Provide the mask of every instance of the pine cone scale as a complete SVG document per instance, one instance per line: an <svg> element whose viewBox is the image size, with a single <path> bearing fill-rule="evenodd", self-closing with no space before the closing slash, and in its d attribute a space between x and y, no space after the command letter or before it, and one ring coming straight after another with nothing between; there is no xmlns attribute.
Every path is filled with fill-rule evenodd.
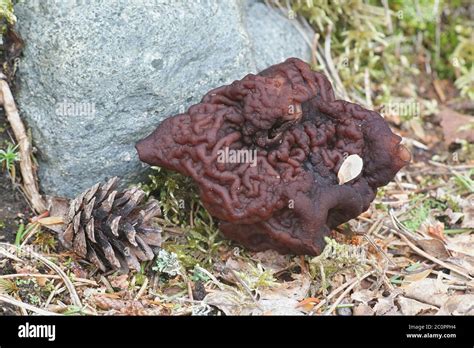
<svg viewBox="0 0 474 348"><path fill-rule="evenodd" d="M86 257L87 255L87 244L84 229L82 226L79 226L77 232L74 237L73 245L73 249L75 253L82 257Z"/></svg>

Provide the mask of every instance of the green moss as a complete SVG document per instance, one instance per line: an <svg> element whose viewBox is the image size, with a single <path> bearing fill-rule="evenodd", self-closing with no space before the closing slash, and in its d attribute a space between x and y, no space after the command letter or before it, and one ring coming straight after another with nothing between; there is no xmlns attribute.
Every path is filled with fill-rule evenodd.
<svg viewBox="0 0 474 348"><path fill-rule="evenodd" d="M311 259L309 263L310 274L319 282L321 290L326 290L330 285L328 280L332 279L336 274L346 272L355 272L358 276L366 269L369 261L366 256L365 249L356 246L345 244L340 244L335 240L328 237L325 237L326 246L321 254Z"/></svg>
<svg viewBox="0 0 474 348"><path fill-rule="evenodd" d="M292 9L307 19L321 37L317 46L323 47L330 26L331 55L343 84L350 96L357 100L365 100L365 71L369 72L374 105L383 105L394 96L404 97L402 91L411 84L416 85L413 77L426 68L420 59L426 60L434 71L434 78L456 80L456 86L463 96L474 99L474 71L472 66L474 47L472 22L469 17L469 0L460 0L453 2L429 0L395 0L390 2L386 10L379 1L356 0L352 1L338 1L312 0L308 1L292 0ZM391 22L392 31L387 24L387 9ZM320 64L316 69L322 69Z"/></svg>
<svg viewBox="0 0 474 348"><path fill-rule="evenodd" d="M13 2L10 0L0 0L0 26L2 33L4 33L7 25L12 25L16 23L16 18L14 14Z"/></svg>
<svg viewBox="0 0 474 348"><path fill-rule="evenodd" d="M213 263L213 259L218 253L219 248L224 242L220 237L216 222L203 206L199 198L198 190L191 178L157 167L153 167L147 183L140 186L147 194L156 198L160 201L163 217L169 225L179 227L183 232L183 236L172 236L169 240L164 243L164 247L167 251L175 253L182 264L186 269L192 269L197 263L207 267Z"/></svg>

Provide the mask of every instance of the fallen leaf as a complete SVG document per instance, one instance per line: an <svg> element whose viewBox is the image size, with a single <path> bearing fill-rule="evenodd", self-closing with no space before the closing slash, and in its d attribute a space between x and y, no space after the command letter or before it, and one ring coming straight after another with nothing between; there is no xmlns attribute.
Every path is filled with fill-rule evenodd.
<svg viewBox="0 0 474 348"><path fill-rule="evenodd" d="M99 295L94 298L94 301L97 306L98 307L103 310L113 310L125 315L145 315L144 305L139 301L133 300L125 300L113 299L107 296L103 295Z"/></svg>
<svg viewBox="0 0 474 348"><path fill-rule="evenodd" d="M299 301L307 296L311 283L309 275L297 274L294 281L281 283L277 286L266 289L260 290L260 297L258 303L260 305L252 310L245 310L241 313L244 315L259 315L263 314L280 315L302 315L302 308L298 308Z"/></svg>
<svg viewBox="0 0 474 348"><path fill-rule="evenodd" d="M430 269L426 269L426 270L419 272L406 275L404 278L404 285L401 286L403 287L407 287L409 283L420 281L424 279L430 274L432 270ZM405 284L405 281L406 282L408 283Z"/></svg>
<svg viewBox="0 0 474 348"><path fill-rule="evenodd" d="M439 98L442 104L443 103L446 101L446 97L443 91L442 81L435 79L437 80L433 80L433 84L435 91Z"/></svg>
<svg viewBox="0 0 474 348"><path fill-rule="evenodd" d="M372 301L376 296L375 292L368 289L361 289L363 290L359 290L351 294L351 299L353 299L355 301L360 302L364 304L368 304L368 302Z"/></svg>
<svg viewBox="0 0 474 348"><path fill-rule="evenodd" d="M355 316L371 316L375 315L375 313L373 309L369 306L366 304L362 303L354 307L353 314Z"/></svg>
<svg viewBox="0 0 474 348"><path fill-rule="evenodd" d="M467 233L459 234L448 237L448 248L458 253L461 253L469 256L474 257L474 248L473 250L474 242L474 235L472 232L471 234Z"/></svg>
<svg viewBox="0 0 474 348"><path fill-rule="evenodd" d="M227 315L304 315L304 309L297 307L300 301L306 297L310 287L311 279L306 275L297 274L294 281L281 283L272 287L263 289L258 291L259 295L258 299L252 299L249 294L239 289L228 287L210 292L206 296L203 301L206 304L214 306L221 310Z"/></svg>
<svg viewBox="0 0 474 348"><path fill-rule="evenodd" d="M474 294L464 294L460 295L455 295L450 297L442 306L436 315L470 315L470 316L474 315Z"/></svg>
<svg viewBox="0 0 474 348"><path fill-rule="evenodd" d="M289 256L281 254L273 250L265 250L267 251L258 252L252 255L252 259L256 260L266 269L271 270L274 274L282 270L287 268L289 264Z"/></svg>
<svg viewBox="0 0 474 348"><path fill-rule="evenodd" d="M383 297L379 298L373 309L374 310L376 315L392 315L397 313L398 309L394 303L394 296L390 296L385 298Z"/></svg>
<svg viewBox="0 0 474 348"><path fill-rule="evenodd" d="M437 239L429 238L425 238L427 239L420 239L416 241L416 244L429 254L439 259L443 260L449 258L451 255L449 251L447 249L445 245L441 240Z"/></svg>
<svg viewBox="0 0 474 348"><path fill-rule="evenodd" d="M401 296L397 298L398 305L399 303L401 313L404 315L409 315L430 314L435 314L438 310L438 308L432 305L428 304L412 299Z"/></svg>
<svg viewBox="0 0 474 348"><path fill-rule="evenodd" d="M462 205L463 213L464 216L463 221L461 225L462 228L474 228L474 194L470 194Z"/></svg>
<svg viewBox="0 0 474 348"><path fill-rule="evenodd" d="M474 122L474 118L464 114L459 113L451 109L447 108L442 108L438 116L441 118L441 124L444 136L445 143L448 145L454 142L458 139L463 139L469 142L474 142L474 133L472 129L466 129L466 125L472 124Z"/></svg>
<svg viewBox="0 0 474 348"><path fill-rule="evenodd" d="M216 290L208 293L203 301L204 304L211 305L218 308L220 310L225 313L225 316L240 315L244 307L250 306L252 308L257 305L243 293L226 288L227 289L221 290Z"/></svg>
<svg viewBox="0 0 474 348"><path fill-rule="evenodd" d="M354 154L347 157L343 162L340 167L338 174L339 185L344 184L354 179L362 172L363 166L363 161L361 157L356 154Z"/></svg>
<svg viewBox="0 0 474 348"><path fill-rule="evenodd" d="M464 214L460 212L452 212L454 211L450 208L449 208L445 210L445 214L447 215L450 220L449 219L449 224L452 225L456 224L465 214Z"/></svg>
<svg viewBox="0 0 474 348"><path fill-rule="evenodd" d="M444 224L438 221L434 222L436 223L429 225L427 229L429 235L443 242L446 242L446 238L444 234Z"/></svg>
<svg viewBox="0 0 474 348"><path fill-rule="evenodd" d="M316 304L317 304L321 301L318 298L310 297L299 302L296 306L297 307L301 307L303 310L308 312L312 310Z"/></svg>
<svg viewBox="0 0 474 348"><path fill-rule="evenodd" d="M423 142L428 143L428 139L427 139L425 131L422 123L419 118L412 118L407 122L409 126L413 131L413 132L416 136L417 137L423 141Z"/></svg>
<svg viewBox="0 0 474 348"><path fill-rule="evenodd" d="M48 207L49 215L52 217L62 217L66 216L69 208L69 200L65 198L52 196L47 196L46 198ZM62 221L60 224L54 224L44 225L46 227L54 232L59 233L63 232L64 228Z"/></svg>
<svg viewBox="0 0 474 348"><path fill-rule="evenodd" d="M474 275L474 258L469 256L465 256L461 257L451 257L445 261L449 263L456 269L460 270L461 272L471 274L469 275Z"/></svg>
<svg viewBox="0 0 474 348"><path fill-rule="evenodd" d="M123 275L112 276L108 279L113 288L118 288L116 289L124 290L128 289L130 282L129 284L128 278L128 274L121 274Z"/></svg>
<svg viewBox="0 0 474 348"><path fill-rule="evenodd" d="M42 287L44 287L47 283L48 279L44 277L35 277L35 279L38 285Z"/></svg>
<svg viewBox="0 0 474 348"><path fill-rule="evenodd" d="M447 294L448 287L439 280L437 279L426 278L420 281L413 282L403 289L404 296L410 298L439 307L443 305L446 301L449 298Z"/></svg>

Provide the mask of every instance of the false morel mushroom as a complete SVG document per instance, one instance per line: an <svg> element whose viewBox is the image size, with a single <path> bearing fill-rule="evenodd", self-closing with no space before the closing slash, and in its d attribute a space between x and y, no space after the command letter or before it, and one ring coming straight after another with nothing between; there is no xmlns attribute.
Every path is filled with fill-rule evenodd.
<svg viewBox="0 0 474 348"><path fill-rule="evenodd" d="M387 123L378 113L349 102L335 99L332 87L325 75L311 70L308 64L296 58L290 58L284 62L270 67L256 75L250 74L238 81L212 90L205 95L200 103L191 106L187 112L165 119L154 132L136 145L140 159L149 164L164 167L192 177L197 184L202 202L211 214L219 219L219 228L225 236L253 250L274 249L282 253L319 255L324 246L324 238L332 229L364 212L375 197L377 188L387 184L410 159L410 153L400 144L401 138L392 133ZM348 182L338 180L338 171L347 157L360 157L363 165L359 175L352 173Z"/></svg>

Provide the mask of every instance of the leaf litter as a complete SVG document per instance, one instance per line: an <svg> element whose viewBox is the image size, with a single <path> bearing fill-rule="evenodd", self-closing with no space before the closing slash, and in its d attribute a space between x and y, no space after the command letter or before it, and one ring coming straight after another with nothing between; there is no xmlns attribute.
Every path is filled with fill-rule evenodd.
<svg viewBox="0 0 474 348"><path fill-rule="evenodd" d="M47 228L53 230L60 214L50 212L50 217L39 217L36 221L35 238L30 238L17 245L1 243L0 248L0 302L17 314L108 315L375 315L474 315L474 164L472 138L472 116L454 106L464 104L456 99L452 105L451 95L436 87L439 81L433 84L439 100L426 96L433 90L420 91L420 102L425 108L423 114L407 120L396 113L387 114L387 119L396 127L413 154L413 162L401 171L393 182L382 188L366 213L332 231L322 255L316 257L280 255L272 251L251 252L220 238L214 220L202 208L188 182L180 182L179 175L155 176L146 187L149 194L161 199L164 218L154 221L164 229L163 253L156 260L141 263L141 270L123 274L112 272L101 274L94 266L59 248L44 249L39 238ZM356 179L364 164L350 156L338 175L340 185ZM36 258L27 250L35 246ZM182 202L189 203L184 210L180 209Z"/></svg>

